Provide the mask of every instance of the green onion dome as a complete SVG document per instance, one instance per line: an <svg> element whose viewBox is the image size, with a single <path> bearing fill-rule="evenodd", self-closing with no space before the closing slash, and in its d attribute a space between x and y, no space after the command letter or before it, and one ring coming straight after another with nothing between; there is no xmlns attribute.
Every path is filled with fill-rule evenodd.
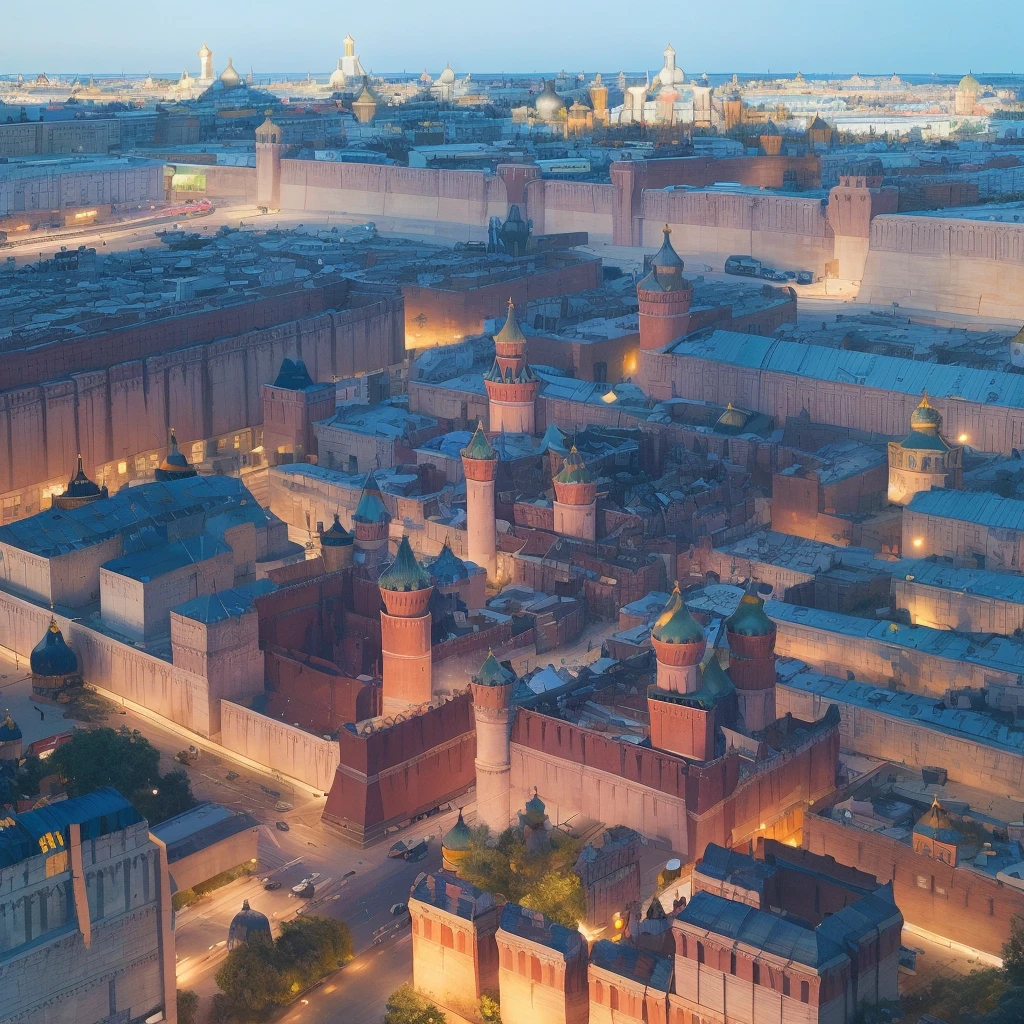
<svg viewBox="0 0 1024 1024"><path fill-rule="evenodd" d="M764 601L754 593L745 593L741 599L734 613L725 622L727 632L744 636L769 636L776 628L764 610Z"/></svg>
<svg viewBox="0 0 1024 1024"><path fill-rule="evenodd" d="M564 460L561 468L554 478L554 482L563 484L584 483L592 483L592 477L586 466L583 458L578 452L574 445Z"/></svg>
<svg viewBox="0 0 1024 1024"><path fill-rule="evenodd" d="M420 564L412 551L407 535L403 535L395 559L379 577L378 584L382 590L405 592L424 590L432 586L430 577Z"/></svg>
<svg viewBox="0 0 1024 1024"><path fill-rule="evenodd" d="M470 829L464 820L461 808L460 808L457 821L447 833L442 837L442 846L445 851L466 852L469 848L471 837Z"/></svg>
<svg viewBox="0 0 1024 1024"><path fill-rule="evenodd" d="M667 644L699 644L707 641L703 629L690 613L682 599L678 584L676 584L667 604L653 626L651 634L654 639Z"/></svg>

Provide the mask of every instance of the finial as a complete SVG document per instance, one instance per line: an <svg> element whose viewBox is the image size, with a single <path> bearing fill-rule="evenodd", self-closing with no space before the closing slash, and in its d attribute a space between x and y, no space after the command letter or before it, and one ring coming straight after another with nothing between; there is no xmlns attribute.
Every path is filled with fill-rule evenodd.
<svg viewBox="0 0 1024 1024"><path fill-rule="evenodd" d="M670 226L667 223L663 225L663 233L667 236L671 234L672 230Z"/></svg>
<svg viewBox="0 0 1024 1024"><path fill-rule="evenodd" d="M674 584L673 593L675 594L680 593L680 589L679 582L677 579Z"/></svg>

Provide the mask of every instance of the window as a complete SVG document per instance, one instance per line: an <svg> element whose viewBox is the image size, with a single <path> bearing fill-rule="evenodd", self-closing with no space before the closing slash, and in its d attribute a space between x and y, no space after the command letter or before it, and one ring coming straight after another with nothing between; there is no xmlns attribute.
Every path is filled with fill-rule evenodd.
<svg viewBox="0 0 1024 1024"><path fill-rule="evenodd" d="M760 968L761 966L756 960L753 964L752 976L754 984L761 984L761 972Z"/></svg>
<svg viewBox="0 0 1024 1024"><path fill-rule="evenodd" d="M603 361L593 363L593 378L595 383L603 383L607 381L607 363Z"/></svg>
<svg viewBox="0 0 1024 1024"><path fill-rule="evenodd" d="M730 952L730 974L735 975L737 972L737 956L735 952Z"/></svg>
<svg viewBox="0 0 1024 1024"><path fill-rule="evenodd" d="M697 941L697 962L701 964L705 963L705 952L703 942Z"/></svg>
<svg viewBox="0 0 1024 1024"><path fill-rule="evenodd" d="M423 926L423 935L426 940L432 940L432 921L428 919L424 919Z"/></svg>
<svg viewBox="0 0 1024 1024"><path fill-rule="evenodd" d="M531 970L530 975L532 981L540 983L542 980L542 966L538 957L534 955L531 955Z"/></svg>
<svg viewBox="0 0 1024 1024"><path fill-rule="evenodd" d="M618 1010L619 1006L619 995L616 987L612 986L610 989L610 1008L614 1011Z"/></svg>
<svg viewBox="0 0 1024 1024"><path fill-rule="evenodd" d="M783 983L783 995L788 997L791 993L791 982L790 978L788 974L784 974L782 979Z"/></svg>
<svg viewBox="0 0 1024 1024"><path fill-rule="evenodd" d="M452 930L450 926L442 924L440 937L441 945L447 948L454 948L454 938Z"/></svg>
<svg viewBox="0 0 1024 1024"><path fill-rule="evenodd" d="M460 931L457 935L457 949L459 953L466 953L466 937L464 933Z"/></svg>
<svg viewBox="0 0 1024 1024"><path fill-rule="evenodd" d="M801 981L800 986L800 1001L803 1003L809 1003L809 983L806 981Z"/></svg>
<svg viewBox="0 0 1024 1024"><path fill-rule="evenodd" d="M916 456L910 455L907 459L907 464L909 469L917 469L917 461Z"/></svg>

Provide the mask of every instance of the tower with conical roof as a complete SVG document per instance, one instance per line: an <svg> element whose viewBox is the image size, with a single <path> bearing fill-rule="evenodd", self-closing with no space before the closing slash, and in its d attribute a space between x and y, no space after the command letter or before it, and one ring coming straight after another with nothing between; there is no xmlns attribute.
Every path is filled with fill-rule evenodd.
<svg viewBox="0 0 1024 1024"><path fill-rule="evenodd" d="M367 78L364 76L361 90L358 96L352 103L352 114L360 124L370 123L375 115L377 105L377 101L370 89Z"/></svg>
<svg viewBox="0 0 1024 1024"><path fill-rule="evenodd" d="M77 472L72 475L64 492L60 495L54 495L51 500L53 507L64 509L76 508L108 497L108 490L105 486L101 487L91 480L84 472L82 456L79 452L77 462Z"/></svg>
<svg viewBox="0 0 1024 1024"><path fill-rule="evenodd" d="M198 476L197 470L189 462L187 458L179 449L175 434L172 429L170 436L170 448L167 454L156 469L154 474L156 480L165 482Z"/></svg>
<svg viewBox="0 0 1024 1024"><path fill-rule="evenodd" d="M335 512L333 524L325 531L322 524L318 522L318 532L321 545L321 554L326 572L335 572L352 565L354 552L354 534L346 530L341 523L338 514Z"/></svg>
<svg viewBox="0 0 1024 1024"><path fill-rule="evenodd" d="M257 205L272 210L280 209L281 162L286 148L283 144L282 131L271 119L271 109L266 109L265 114L265 121L257 128L255 137L257 193Z"/></svg>
<svg viewBox="0 0 1024 1024"><path fill-rule="evenodd" d="M751 583L734 612L724 623L729 646L729 676L736 690L738 710L747 732L753 733L763 729L776 719L775 689L776 685L775 660L776 626L764 611L764 602L756 592L755 584Z"/></svg>
<svg viewBox="0 0 1024 1024"><path fill-rule="evenodd" d="M406 534L402 536L395 559L380 575L378 582L384 609L381 613L381 640L384 714L394 714L411 705L424 704L432 697L431 615L429 605L433 585L429 575L416 559Z"/></svg>
<svg viewBox="0 0 1024 1024"><path fill-rule="evenodd" d="M540 382L527 360L527 339L523 334L516 319L514 303L509 298L507 318L501 330L495 337L495 359L491 369L483 376L489 402L489 425L492 432L505 431L532 435L535 431L535 408Z"/></svg>
<svg viewBox="0 0 1024 1024"><path fill-rule="evenodd" d="M367 473L359 501L352 517L354 535L355 561L364 567L372 569L383 561L387 554L387 544L391 517L386 507L374 474L372 470Z"/></svg>
<svg viewBox="0 0 1024 1024"><path fill-rule="evenodd" d="M652 746L689 758L702 761L714 758L718 705L734 689L716 657L712 655L703 671L701 667L707 644L704 630L690 613L676 584L667 604L652 628L651 637L657 660L657 682L647 690Z"/></svg>
<svg viewBox="0 0 1024 1024"><path fill-rule="evenodd" d="M555 532L563 536L576 538L592 542L596 540L596 484L583 458L574 445L564 460L561 468L553 478L555 497L553 504L553 527Z"/></svg>
<svg viewBox="0 0 1024 1024"><path fill-rule="evenodd" d="M693 291L691 283L683 277L684 263L670 242L671 228L666 224L663 229L663 244L651 260L651 269L638 284L640 348L644 350L659 350L672 341L686 334L688 330Z"/></svg>
<svg viewBox="0 0 1024 1024"><path fill-rule="evenodd" d="M78 658L72 649L66 642L54 616L51 614L51 620L44 636L33 649L30 655L30 668L32 676L32 691L37 698L52 699L69 687L81 683Z"/></svg>
<svg viewBox="0 0 1024 1024"><path fill-rule="evenodd" d="M485 570L488 578L494 580L497 571L496 548L495 476L497 464L497 455L479 423L470 442L461 452L467 491L467 558Z"/></svg>
<svg viewBox="0 0 1024 1024"><path fill-rule="evenodd" d="M476 737L476 790L478 819L496 835L509 826L511 818L511 768L510 737L513 718L512 699L516 678L514 671L500 663L490 650L480 669L471 681Z"/></svg>
<svg viewBox="0 0 1024 1024"><path fill-rule="evenodd" d="M941 434L942 416L930 403L928 396L924 393L920 403L911 416L909 433L901 440L888 442L889 475L888 480L888 498L891 503L902 505L909 504L915 494L935 488L958 489L962 487L962 446L949 444Z"/></svg>

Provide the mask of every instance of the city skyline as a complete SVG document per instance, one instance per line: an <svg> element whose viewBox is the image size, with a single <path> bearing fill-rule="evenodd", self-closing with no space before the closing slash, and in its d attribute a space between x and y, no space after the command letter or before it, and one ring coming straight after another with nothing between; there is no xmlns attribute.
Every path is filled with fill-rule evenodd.
<svg viewBox="0 0 1024 1024"><path fill-rule="evenodd" d="M379 73L438 71L448 62L459 71L532 74L559 69L622 68L633 71L656 70L662 48L672 42L687 73L766 73L773 68L839 74L957 74L966 71L1006 75L1024 70L1013 41L1024 31L1024 10L1007 0L997 0L989 14L999 20L1000 32L991 34L992 18L967 22L950 31L961 10L949 0L927 5L916 1L895 6L867 0L842 27L842 46L836 46L832 16L756 20L765 11L752 0L737 0L729 24L758 25L743 34L722 33L717 9L699 9L650 19L622 32L620 9L605 0L590 5L588 20L574 20L571 31L529 31L548 10L534 0L517 8L517 18L479 20L458 16L470 8L466 0L451 4L451 17L437 18L434 11L402 0L395 5L404 29L401 39L391 38L394 21L363 9L345 13L319 2L302 19L291 19L266 0L257 0L246 7L244 20L226 3L207 10L202 22L184 27L173 11L140 10L123 0L108 3L108 17L99 23L85 7L60 0L50 10L64 28L59 39L43 39L33 32L33 13L23 9L10 12L7 37L21 40L16 54L9 54L0 74L59 73L129 74L174 73L195 63L195 50L204 40L216 53L219 70L231 55L238 67L265 73L319 73L332 67L346 32L355 36L367 69Z"/></svg>

